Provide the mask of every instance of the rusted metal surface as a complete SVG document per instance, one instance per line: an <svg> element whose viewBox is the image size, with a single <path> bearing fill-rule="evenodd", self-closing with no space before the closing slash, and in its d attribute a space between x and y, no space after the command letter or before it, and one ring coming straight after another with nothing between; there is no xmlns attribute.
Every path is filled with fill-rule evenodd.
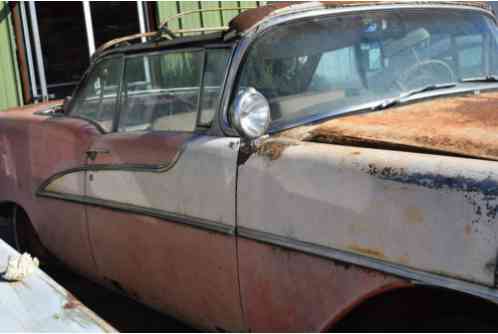
<svg viewBox="0 0 498 334"><path fill-rule="evenodd" d="M63 170L80 166L85 163L85 152L98 133L97 129L86 121L70 118L51 118L47 116L32 115L35 112L43 110L59 103L55 102L33 105L0 113L0 201L7 201L16 203L26 211L44 246L71 268L92 278L98 277L89 240L84 206L76 203L49 200L33 196L41 183L50 176Z"/></svg>
<svg viewBox="0 0 498 334"><path fill-rule="evenodd" d="M367 113L359 115L342 117L330 120L318 125L305 128L290 130L280 136L301 139L308 141L385 148L390 149L430 151L485 159L498 160L498 93L490 92L485 94L433 99L387 110Z"/></svg>
<svg viewBox="0 0 498 334"><path fill-rule="evenodd" d="M113 332L117 331L82 304L72 295L38 268L34 273L23 280L18 282L12 282L0 281L0 331L7 332L40 332L44 331L55 332ZM6 265L9 256L14 256L18 253L0 239L0 271Z"/></svg>
<svg viewBox="0 0 498 334"><path fill-rule="evenodd" d="M280 332L290 330L300 332L322 331L331 327L346 314L364 300L387 291L412 286L408 281L374 271L353 266L346 263L336 262L241 238L238 243L240 275L243 307L250 331L257 332Z"/></svg>
<svg viewBox="0 0 498 334"><path fill-rule="evenodd" d="M287 7L293 4L296 4L300 2L279 2L275 3L248 10L242 13L236 17L232 19L229 23L229 27L237 31L242 32L249 29L255 25L260 21L275 11L279 9Z"/></svg>
<svg viewBox="0 0 498 334"><path fill-rule="evenodd" d="M222 329L232 331L244 331L245 327L240 301L238 282L235 236L214 233L165 220L95 207L89 213L91 233L94 247L98 255L96 260L107 285L119 289L133 298L195 327L207 330Z"/></svg>

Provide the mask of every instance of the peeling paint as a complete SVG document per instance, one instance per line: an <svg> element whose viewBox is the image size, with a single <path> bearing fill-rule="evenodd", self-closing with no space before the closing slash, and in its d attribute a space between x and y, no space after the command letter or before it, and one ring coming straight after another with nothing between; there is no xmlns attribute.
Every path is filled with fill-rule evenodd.
<svg viewBox="0 0 498 334"><path fill-rule="evenodd" d="M482 194L490 199L495 199L498 195L498 183L489 176L481 180L475 179L465 176L450 176L438 174L424 173L411 173L401 168L401 169L390 167L378 167L374 164L369 164L367 173L373 176L376 176L382 179L402 183L420 186L437 190L443 190L445 189L470 193L474 192Z"/></svg>
<svg viewBox="0 0 498 334"><path fill-rule="evenodd" d="M276 139L272 140L271 139L262 143L257 149L257 153L262 156L268 157L272 161L277 160L281 157L283 153L288 147L298 145L298 142L295 142L287 140L280 140Z"/></svg>

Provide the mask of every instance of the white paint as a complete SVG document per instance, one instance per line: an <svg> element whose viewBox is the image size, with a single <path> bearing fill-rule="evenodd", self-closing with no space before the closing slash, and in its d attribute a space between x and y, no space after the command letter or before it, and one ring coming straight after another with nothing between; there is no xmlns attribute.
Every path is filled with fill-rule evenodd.
<svg viewBox="0 0 498 334"><path fill-rule="evenodd" d="M69 298L68 292L39 269L35 268L32 274L24 279L23 283L0 282L0 328L2 332L106 332L115 330L80 303L73 308L64 308ZM15 257L19 255L17 252L0 239L0 263L3 267L10 257Z"/></svg>
<svg viewBox="0 0 498 334"><path fill-rule="evenodd" d="M498 182L497 163L468 159L310 143L287 147L279 159L271 161L266 156L254 155L239 168L238 201L238 222L239 226L270 233L287 238L379 258L391 262L423 270L461 278L488 285L493 285L494 273L485 266L495 261L497 246L498 218L487 218L485 205L498 205L498 200L485 200L482 195L468 193L472 199L465 198L466 193L452 189L433 189L412 184L392 181L368 174L369 165L402 169L407 173L436 174L452 177L463 176L479 180L489 177ZM476 204L481 206L482 215L476 214Z"/></svg>
<svg viewBox="0 0 498 334"><path fill-rule="evenodd" d="M89 56L91 57L95 51L95 44L93 26L92 18L91 14L90 1L82 1L84 16L86 32L88 47L89 52Z"/></svg>
<svg viewBox="0 0 498 334"><path fill-rule="evenodd" d="M235 225L235 201L236 167L238 144L230 148L229 144L238 140L230 138L214 138L204 137L188 144L186 148L173 168L162 173L119 171L104 171L92 172L94 180L87 185L87 196L92 198L105 199L164 211L192 217L201 218L229 225Z"/></svg>
<svg viewBox="0 0 498 334"><path fill-rule="evenodd" d="M235 226L235 201L236 167L238 148L238 139L231 138L202 137L189 143L175 165L170 169L161 173L151 172L119 171L101 171L87 172L92 174L93 181L87 181L87 189L86 196L93 199L103 199L162 211L196 218L200 218L228 225ZM47 191L66 194L84 195L81 181L85 179L84 172L76 172L57 179L48 186Z"/></svg>
<svg viewBox="0 0 498 334"><path fill-rule="evenodd" d="M76 172L78 173L73 173L65 175L52 181L46 188L47 191L55 192L61 194L67 194L80 196L84 196L85 192L84 187L86 172Z"/></svg>
<svg viewBox="0 0 498 334"><path fill-rule="evenodd" d="M48 100L47 82L46 79L45 70L40 38L39 29L37 18L37 14L35 1L30 1L29 4L31 23L35 53L36 57L38 74L39 74L39 79L41 88L42 98L44 101Z"/></svg>

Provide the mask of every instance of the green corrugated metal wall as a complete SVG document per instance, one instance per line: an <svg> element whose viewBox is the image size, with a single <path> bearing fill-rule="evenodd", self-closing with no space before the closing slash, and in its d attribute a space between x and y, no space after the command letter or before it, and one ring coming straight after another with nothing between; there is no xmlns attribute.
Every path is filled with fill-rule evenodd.
<svg viewBox="0 0 498 334"><path fill-rule="evenodd" d="M209 8L252 7L263 5L266 1L161 1L157 3L158 11L158 20L160 23L169 17L185 11ZM188 29L202 27L212 27L227 26L229 21L235 16L239 14L240 10L230 10L228 11L216 11L189 15L184 17L180 20L173 20L169 25L170 28L175 29Z"/></svg>
<svg viewBox="0 0 498 334"><path fill-rule="evenodd" d="M0 110L19 105L22 103L22 96L20 84L17 60L15 49L16 51L11 15L7 3L4 1L0 1Z"/></svg>

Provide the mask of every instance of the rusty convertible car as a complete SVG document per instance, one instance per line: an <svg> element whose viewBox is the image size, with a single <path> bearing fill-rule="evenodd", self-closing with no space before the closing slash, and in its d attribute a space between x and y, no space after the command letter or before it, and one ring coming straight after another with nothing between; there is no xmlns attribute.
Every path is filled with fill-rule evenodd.
<svg viewBox="0 0 498 334"><path fill-rule="evenodd" d="M113 40L99 49L71 99L11 109L0 114L0 214L10 222L11 244L45 258L50 254L80 274L202 329L237 331L322 331L338 329L463 328L497 328L498 272L498 32L494 13L481 3L422 2L396 3L330 3L273 4L246 11L232 20L226 29L181 37L165 24L156 32Z"/></svg>

